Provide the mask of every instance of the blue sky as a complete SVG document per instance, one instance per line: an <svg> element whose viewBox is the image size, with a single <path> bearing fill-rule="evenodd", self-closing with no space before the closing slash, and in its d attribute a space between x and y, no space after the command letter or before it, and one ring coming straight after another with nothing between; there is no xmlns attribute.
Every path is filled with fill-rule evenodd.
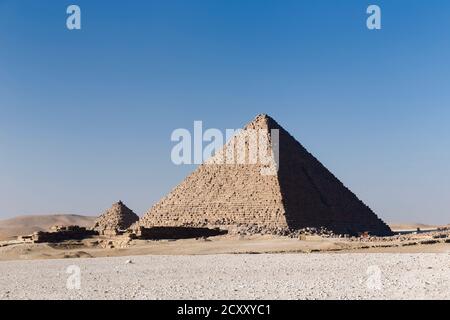
<svg viewBox="0 0 450 320"><path fill-rule="evenodd" d="M442 0L352 1L199 0L187 1L102 1L0 0L0 218L24 214L58 213L98 214L120 198L140 215L184 178L194 167L176 166L170 161L171 133L176 128L192 128L194 120L202 120L207 128L239 128L260 113L269 113L379 215L387 221L438 223L450 223L450 51L450 2ZM369 4L378 4L382 11L382 31L369 31L366 27L366 9ZM82 9L82 31L66 30L66 7L73 3Z"/></svg>

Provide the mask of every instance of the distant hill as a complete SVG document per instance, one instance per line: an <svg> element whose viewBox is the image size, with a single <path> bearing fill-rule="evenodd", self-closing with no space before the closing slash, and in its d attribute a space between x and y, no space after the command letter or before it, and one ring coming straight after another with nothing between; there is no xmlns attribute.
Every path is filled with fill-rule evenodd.
<svg viewBox="0 0 450 320"><path fill-rule="evenodd" d="M57 215L35 215L21 216L9 219L0 220L0 240L6 240L13 239L19 235L25 235L30 234L36 231L47 231L52 225L78 225L84 227L91 227L93 224L96 217L88 216L65 214L59 214Z"/></svg>
<svg viewBox="0 0 450 320"><path fill-rule="evenodd" d="M441 226L433 225L429 225L421 223L389 223L390 228L394 231L411 230L415 230L418 228L422 229L420 230L435 229Z"/></svg>

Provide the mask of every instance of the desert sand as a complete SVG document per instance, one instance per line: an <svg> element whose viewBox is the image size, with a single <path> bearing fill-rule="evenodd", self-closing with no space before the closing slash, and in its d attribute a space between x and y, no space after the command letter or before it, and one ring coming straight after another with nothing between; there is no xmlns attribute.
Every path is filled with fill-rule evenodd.
<svg viewBox="0 0 450 320"><path fill-rule="evenodd" d="M68 259L0 262L0 299L450 299L450 253L431 254L365 254L326 254L308 254L208 255L194 256L176 255L172 256L160 255L115 257L92 259ZM66 271L71 264L80 268L80 288L66 287L69 275Z"/></svg>
<svg viewBox="0 0 450 320"><path fill-rule="evenodd" d="M348 252L369 253L444 253L450 251L450 239L446 238L434 240L427 232L423 234L409 236L408 240L374 241L353 241L342 238L323 238L314 236L307 240L300 240L296 238L268 235L238 236L230 236L226 235L206 238L171 240L138 240L128 241L118 237L114 239L106 237L99 237L91 239L68 241L60 243L20 243L16 241L0 242L0 261L72 258L90 258L141 255L202 255L225 254L304 253L344 253Z"/></svg>

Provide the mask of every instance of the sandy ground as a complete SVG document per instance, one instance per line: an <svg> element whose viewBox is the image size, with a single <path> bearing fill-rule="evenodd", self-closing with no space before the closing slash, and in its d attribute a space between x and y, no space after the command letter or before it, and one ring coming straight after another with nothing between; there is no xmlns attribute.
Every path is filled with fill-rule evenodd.
<svg viewBox="0 0 450 320"><path fill-rule="evenodd" d="M224 254L302 253L331 252L398 253L441 253L450 252L450 243L423 244L405 245L412 241L401 242L391 241L363 242L332 238L322 238L310 240L301 240L293 238L270 236L252 236L246 237L220 236L206 239L162 240L158 241L134 240L130 243L123 245L123 240L117 239L113 241L115 248L103 247L99 244L99 240L108 242L111 240L98 238L79 241L67 241L63 243L55 244L42 243L38 244L27 244L11 242L0 242L0 261L73 258L90 258L141 255L201 255ZM430 236L424 236L426 241Z"/></svg>
<svg viewBox="0 0 450 320"><path fill-rule="evenodd" d="M65 259L0 262L0 299L266 299L450 299L450 253L392 254L343 253L339 254L324 254L259 254L183 256L167 256L159 255L103 258L93 259ZM80 288L76 289L76 272L68 275L67 268L72 265L80 268ZM132 259L132 263L125 262Z"/></svg>
<svg viewBox="0 0 450 320"><path fill-rule="evenodd" d="M122 237L110 238L96 237L79 241L66 241L54 244L44 243L37 244L12 241L0 241L0 299L407 299L450 299L450 236L434 238L435 233L420 233L398 238L362 239L326 238L314 236L299 239L295 238L271 236L223 236L196 239L151 241L147 240L128 240ZM80 279L80 288L75 286ZM77 270L81 273L78 279Z"/></svg>

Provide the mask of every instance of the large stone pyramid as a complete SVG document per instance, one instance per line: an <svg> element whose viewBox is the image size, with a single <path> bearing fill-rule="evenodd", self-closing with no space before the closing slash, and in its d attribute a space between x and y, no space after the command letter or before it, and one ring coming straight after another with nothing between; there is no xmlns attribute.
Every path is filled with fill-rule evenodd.
<svg viewBox="0 0 450 320"><path fill-rule="evenodd" d="M389 227L368 207L348 189L311 154L272 118L266 115L259 115L224 146L222 150L200 166L180 184L151 208L139 222L143 227L160 226L220 226L230 228L242 226L255 226L268 232L290 231L307 227L323 227L341 234L355 234L366 231L375 235L388 235L392 233ZM222 163L230 153L239 152L239 140L248 133L258 129L267 132L271 161L246 162ZM249 143L245 138L244 148L248 153ZM265 147L258 142L258 149ZM245 159L250 159L246 154Z"/></svg>
<svg viewBox="0 0 450 320"><path fill-rule="evenodd" d="M124 230L128 229L131 225L139 220L139 216L137 215L130 209L120 200L112 205L113 206L95 220L94 224L93 229L101 233L101 234L107 231L111 231Z"/></svg>

